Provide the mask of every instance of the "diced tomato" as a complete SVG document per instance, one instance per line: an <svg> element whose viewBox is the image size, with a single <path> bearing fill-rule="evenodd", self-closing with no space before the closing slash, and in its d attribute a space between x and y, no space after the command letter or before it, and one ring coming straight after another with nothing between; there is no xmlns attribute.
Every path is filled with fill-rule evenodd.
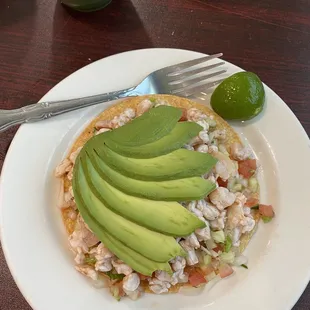
<svg viewBox="0 0 310 310"><path fill-rule="evenodd" d="M247 179L251 177L256 170L257 166L256 164L256 160L254 159L247 159L249 160L239 161L238 164L238 168L239 174L240 174Z"/></svg>
<svg viewBox="0 0 310 310"><path fill-rule="evenodd" d="M212 273L213 271L214 273L214 269L211 264L210 264L206 266L202 266L200 267L204 275L206 276Z"/></svg>
<svg viewBox="0 0 310 310"><path fill-rule="evenodd" d="M222 246L218 244L215 248L211 249L217 253L220 251L223 251L223 247Z"/></svg>
<svg viewBox="0 0 310 310"><path fill-rule="evenodd" d="M217 180L218 184L220 187L224 187L227 188L228 180L226 180L226 181L221 178L218 178Z"/></svg>
<svg viewBox="0 0 310 310"><path fill-rule="evenodd" d="M245 204L245 206L252 208L253 207L258 205L259 204L259 200L256 198L250 198L252 197L248 198Z"/></svg>
<svg viewBox="0 0 310 310"><path fill-rule="evenodd" d="M270 205L266 205L260 204L259 207L259 213L263 216L270 217L274 217L275 213L274 214L273 207Z"/></svg>
<svg viewBox="0 0 310 310"><path fill-rule="evenodd" d="M189 282L192 286L196 287L199 286L199 285L207 282L203 275L204 274L202 274L198 272L192 272L194 273L190 274L189 278Z"/></svg>
<svg viewBox="0 0 310 310"><path fill-rule="evenodd" d="M180 120L179 118L179 122L186 121L187 121L187 110L183 108L182 109L182 114Z"/></svg>
<svg viewBox="0 0 310 310"><path fill-rule="evenodd" d="M221 264L219 268L219 274L221 278L225 278L231 275L234 271L232 267L230 265L226 264Z"/></svg>

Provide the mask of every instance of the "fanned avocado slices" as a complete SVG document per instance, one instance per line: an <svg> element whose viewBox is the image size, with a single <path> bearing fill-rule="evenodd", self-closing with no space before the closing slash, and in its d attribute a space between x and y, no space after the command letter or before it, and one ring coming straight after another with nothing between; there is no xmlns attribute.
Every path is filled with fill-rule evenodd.
<svg viewBox="0 0 310 310"><path fill-rule="evenodd" d="M207 153L194 152L184 149L179 149L165 155L147 159L142 159L130 158L120 155L113 151L104 144L96 146L95 150L99 157L111 168L117 171L127 177L147 181L159 181L172 180L202 175L214 167L217 161L214 157Z"/></svg>
<svg viewBox="0 0 310 310"><path fill-rule="evenodd" d="M182 147L187 143L193 138L197 136L202 129L201 125L191 122L181 122L176 124L174 128L165 136L151 143L146 144L135 147L122 145L113 141L108 138L108 132L94 137L94 142L97 140L102 142L104 136L105 142L109 148L121 155L128 157L139 158L151 158L167 154Z"/></svg>
<svg viewBox="0 0 310 310"><path fill-rule="evenodd" d="M122 260L134 270L144 275L151 276L154 271L158 270L162 270L167 272L171 274L172 272L171 268L168 262L164 263L156 262L147 258L131 249L117 239L107 233L105 229L96 221L96 219L89 214L88 209L86 205L82 199L79 193L78 185L79 181L77 175L73 180L73 186L75 194L75 199L78 206L81 215L89 227L103 244L111 250L118 258Z"/></svg>
<svg viewBox="0 0 310 310"><path fill-rule="evenodd" d="M212 169L217 161L211 155L180 149L202 130L201 126L190 122L177 123L181 115L181 109L166 106L152 109L124 126L106 133L95 136L85 144L76 161L73 177L73 190L77 205L82 217L90 228L107 247L118 257L135 270L146 275L151 275L154 270L162 270L172 272L168 261L177 256L184 256L185 252L175 240L176 236L184 237L192 233L198 228L203 228L205 224L177 202L182 201L202 199L215 189L215 184L200 177Z"/></svg>
<svg viewBox="0 0 310 310"><path fill-rule="evenodd" d="M139 117L133 120L129 123L110 132L107 132L108 139L118 144L135 147L156 141L167 135L175 126L182 114L181 110L168 106L161 106L157 108L151 109Z"/></svg>
<svg viewBox="0 0 310 310"><path fill-rule="evenodd" d="M97 197L93 199L91 211L95 209L94 200L98 205L104 204L104 206L127 219L147 228L167 235L171 235L177 237L185 236L190 234L198 228L203 228L206 224L177 202L159 201L150 200L138 197L130 196L114 187L100 177L97 171L92 166L90 170L89 167L92 162L88 161L83 165L83 175L79 177L84 183L81 187L81 191L87 190L86 196L90 191ZM99 212L102 213L102 207L99 206ZM84 177L84 175L87 183L85 183Z"/></svg>
<svg viewBox="0 0 310 310"><path fill-rule="evenodd" d="M174 180L160 181L161 182L151 181L143 181L130 178L127 177L110 168L95 152L87 152L89 157L89 161L93 164L89 166L90 175L97 171L100 176L100 178L105 180L115 187L129 195L140 197L153 200L174 201L185 201L198 200L203 198L216 188L214 183L199 176ZM96 188L100 188L100 182L97 183L98 179L94 179Z"/></svg>
<svg viewBox="0 0 310 310"><path fill-rule="evenodd" d="M93 191L92 186L88 184L85 174L86 165L82 162L86 159L82 157L79 164L78 171L78 177L79 183L76 185L78 186L80 195L87 206L91 206L89 212L107 232L132 249L144 256L158 262L166 262L176 256L185 255L183 250L173 237L150 230L133 222L130 221L107 208L101 200L97 197ZM125 204L123 207L126 208Z"/></svg>

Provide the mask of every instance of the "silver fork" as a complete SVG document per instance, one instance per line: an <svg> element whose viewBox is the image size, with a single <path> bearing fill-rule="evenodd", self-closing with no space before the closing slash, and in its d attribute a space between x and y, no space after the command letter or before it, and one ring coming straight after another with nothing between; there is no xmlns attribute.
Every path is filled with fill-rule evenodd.
<svg viewBox="0 0 310 310"><path fill-rule="evenodd" d="M211 82L207 80L226 72L226 70L222 70L210 73L209 71L224 64L224 62L218 62L214 64L197 68L191 68L213 59L221 57L224 54L220 53L169 66L163 68L149 74L141 83L136 86L121 90L92 96L67 100L44 102L28 105L18 109L10 110L0 110L0 132L5 130L14 125L38 121L85 107L122 98L141 95L152 94L169 94L184 97L189 97L206 90L220 83L223 79L218 80Z"/></svg>

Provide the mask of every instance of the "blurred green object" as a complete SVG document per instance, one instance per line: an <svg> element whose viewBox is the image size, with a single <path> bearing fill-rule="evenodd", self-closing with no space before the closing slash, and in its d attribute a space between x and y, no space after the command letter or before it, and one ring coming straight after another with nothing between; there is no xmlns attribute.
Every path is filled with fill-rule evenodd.
<svg viewBox="0 0 310 310"><path fill-rule="evenodd" d="M61 0L61 3L69 7L78 11L85 12L89 12L99 10L105 7L109 4L110 4L112 0Z"/></svg>

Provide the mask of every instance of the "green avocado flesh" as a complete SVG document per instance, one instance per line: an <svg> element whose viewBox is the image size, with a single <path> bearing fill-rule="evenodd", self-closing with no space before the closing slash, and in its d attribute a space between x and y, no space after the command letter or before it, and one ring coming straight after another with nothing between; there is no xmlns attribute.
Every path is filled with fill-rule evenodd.
<svg viewBox="0 0 310 310"><path fill-rule="evenodd" d="M160 181L178 179L201 175L206 171L210 170L216 164L217 160L209 154L190 151L185 149L179 149L168 154L153 158L147 159L138 159L125 157L116 153L104 145L100 145L95 149L99 156L109 167L117 171L123 175L131 178L148 181Z"/></svg>
<svg viewBox="0 0 310 310"><path fill-rule="evenodd" d="M167 135L175 126L178 121L181 117L182 113L180 109L176 109L172 107L168 106L161 106L157 108L151 109L145 113L141 116L133 120L125 126L120 127L110 132L106 132L107 139L122 145L135 147L156 141Z"/></svg>
<svg viewBox="0 0 310 310"><path fill-rule="evenodd" d="M145 181L129 178L112 169L94 152L87 152L89 158L87 162L91 162L93 164L88 166L91 175L96 170L100 176L100 180L103 179L108 182L113 186L126 193L126 194L153 200L174 201L189 201L202 199L215 189L215 184L200 177L195 177L163 181L158 182L154 181ZM95 187L100 188L101 184L99 183L94 183Z"/></svg>
<svg viewBox="0 0 310 310"><path fill-rule="evenodd" d="M127 124L109 132L100 134L90 139L84 146L75 163L72 183L74 195L78 209L85 222L103 244L134 270L142 274L150 276L156 270L162 270L172 273L169 261L177 256L186 256L185 252L174 237L184 237L189 235L199 228L204 228L206 224L182 206L179 202L202 199L216 188L215 184L201 177L212 169L217 161L210 155L182 149L182 147L201 132L202 127L192 122L178 122L181 116L181 110L173 107L163 106L151 110Z"/></svg>
<svg viewBox="0 0 310 310"><path fill-rule="evenodd" d="M80 214L89 227L103 244L107 247L120 259L130 266L136 271L144 275L151 276L154 271L158 270L162 270L167 272L172 273L170 265L166 262L167 263L161 263L153 261L138 253L128 247L117 239L112 236L89 214L88 209L86 205L82 199L79 193L79 181L77 175L73 180L73 186L75 194L75 198L76 202L79 207Z"/></svg>
<svg viewBox="0 0 310 310"><path fill-rule="evenodd" d="M184 255L184 252L180 246L173 237L162 234L148 229L135 223L130 221L107 208L102 202L94 193L92 189L87 182L81 165L78 172L79 174L79 183L80 195L87 206L92 206L89 209L90 214L104 227L107 232L132 249L144 256L158 262L166 262L176 256ZM82 166L84 166L82 157L81 159ZM156 250L161 247L160 251ZM83 190L87 188L89 190Z"/></svg>
<svg viewBox="0 0 310 310"><path fill-rule="evenodd" d="M176 202L159 201L149 200L142 198L130 196L117 189L101 178L97 171L92 166L89 170L87 167L90 162L87 164L83 165L84 174L88 184L84 185L87 191L93 190L93 192L104 205L118 214L136 223L152 230L177 237L191 234L195 229L205 227L205 223L199 219L180 204ZM96 189L96 188L100 188L100 192ZM83 186L81 190L83 191Z"/></svg>
<svg viewBox="0 0 310 310"><path fill-rule="evenodd" d="M105 143L111 149L117 153L127 157L140 158L151 158L167 154L182 147L187 143L193 138L197 136L202 129L201 125L191 122L181 122L177 123L170 133L158 140L154 142L143 145L137 147L133 147L121 145L110 140L106 139ZM103 140L99 139L100 135L94 137L94 139Z"/></svg>

